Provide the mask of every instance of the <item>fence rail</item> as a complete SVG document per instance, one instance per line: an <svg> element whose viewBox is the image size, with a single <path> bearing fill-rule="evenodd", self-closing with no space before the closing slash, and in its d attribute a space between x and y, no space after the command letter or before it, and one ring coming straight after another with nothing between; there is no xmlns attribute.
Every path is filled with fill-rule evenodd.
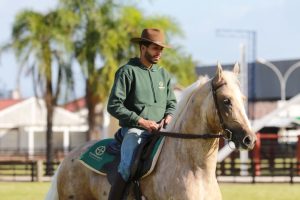
<svg viewBox="0 0 300 200"><path fill-rule="evenodd" d="M235 160L233 161L218 163L216 173L219 181L234 182L250 182L254 183L259 182L283 182L296 183L300 183L300 163L293 160L287 161L285 160L272 162L272 163L265 161L253 162L255 161L246 162L242 162Z"/></svg>
<svg viewBox="0 0 300 200"><path fill-rule="evenodd" d="M30 182L39 181L45 181L50 180L50 176L45 176L45 169L46 163L40 160L38 161L0 161L0 181L32 181ZM54 169L56 169L59 164L59 162L53 162Z"/></svg>
<svg viewBox="0 0 300 200"><path fill-rule="evenodd" d="M36 177L36 172L37 170L36 163L32 161L25 162L23 161L1 161L0 164L0 177L12 177L15 179L18 177L31 177L31 181L34 181L34 177Z"/></svg>
<svg viewBox="0 0 300 200"><path fill-rule="evenodd" d="M258 162L255 162L251 160L248 162L241 162L236 159L222 162L217 164L216 174L217 178L220 182L246 182L250 183L263 182L279 182L300 183L300 163L292 159L288 160L275 160L274 162L270 162L267 160L262 160ZM51 177L45 176L46 162L40 161L0 161L0 181L49 181ZM60 162L53 162L54 169L56 169Z"/></svg>

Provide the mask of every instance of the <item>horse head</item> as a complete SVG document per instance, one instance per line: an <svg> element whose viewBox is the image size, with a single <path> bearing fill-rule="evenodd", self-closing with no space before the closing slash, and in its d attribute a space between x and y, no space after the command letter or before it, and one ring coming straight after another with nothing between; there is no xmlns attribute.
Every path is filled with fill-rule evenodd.
<svg viewBox="0 0 300 200"><path fill-rule="evenodd" d="M219 119L220 128L229 135L231 141L235 144L236 148L249 149L253 149L256 139L256 135L252 132L250 124L247 116L245 110L244 102L245 98L242 93L240 89L238 78L239 70L239 66L237 62L234 67L232 72L227 71L223 71L222 66L218 63L217 70L215 76L212 80L211 84L217 115L216 115Z"/></svg>

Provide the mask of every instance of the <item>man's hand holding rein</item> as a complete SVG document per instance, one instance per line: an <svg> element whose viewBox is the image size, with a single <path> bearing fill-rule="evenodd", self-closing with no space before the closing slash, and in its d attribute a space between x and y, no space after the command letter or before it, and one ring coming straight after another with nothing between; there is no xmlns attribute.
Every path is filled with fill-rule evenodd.
<svg viewBox="0 0 300 200"><path fill-rule="evenodd" d="M138 121L139 126L143 127L144 128L150 133L154 132L152 131L157 131L159 128L159 123L158 125L155 121L149 120L147 120L143 118L140 118Z"/></svg>

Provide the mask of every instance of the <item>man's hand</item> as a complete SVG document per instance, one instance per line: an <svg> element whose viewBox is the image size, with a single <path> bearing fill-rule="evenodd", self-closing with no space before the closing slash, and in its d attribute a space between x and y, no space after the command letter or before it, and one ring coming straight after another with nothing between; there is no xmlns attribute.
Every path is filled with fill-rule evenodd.
<svg viewBox="0 0 300 200"><path fill-rule="evenodd" d="M138 123L140 126L144 128L149 132L157 131L159 127L159 123L158 125L155 121L150 120L146 120L142 118L141 117L138 121Z"/></svg>
<svg viewBox="0 0 300 200"><path fill-rule="evenodd" d="M164 119L162 120L163 122L163 128L165 129L167 126L172 120L172 116L170 115L166 115Z"/></svg>

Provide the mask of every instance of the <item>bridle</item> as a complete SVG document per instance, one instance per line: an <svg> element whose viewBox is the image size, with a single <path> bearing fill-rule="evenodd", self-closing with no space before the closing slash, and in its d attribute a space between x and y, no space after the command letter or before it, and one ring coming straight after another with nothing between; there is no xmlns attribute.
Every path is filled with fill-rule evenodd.
<svg viewBox="0 0 300 200"><path fill-rule="evenodd" d="M211 81L211 86L214 102L218 116L219 120L223 133L224 135L225 133L225 139L232 140L232 131L228 128L224 122L224 120L221 114L220 109L218 102L217 94L217 90L223 86L227 84L226 83L223 79L218 85L214 86L213 81Z"/></svg>
<svg viewBox="0 0 300 200"><path fill-rule="evenodd" d="M213 134L209 133L203 134L198 134L180 133L172 132L160 131L160 130L155 132L155 135L170 137L174 138L189 139L204 139L223 138L228 140L232 140L232 133L226 125L225 126L224 120L221 114L220 109L218 102L217 94L217 90L223 86L227 84L225 83L227 82L223 81L218 84L214 86L213 81L212 79L211 81L211 89L213 96L215 106L218 116L222 131L220 134Z"/></svg>

